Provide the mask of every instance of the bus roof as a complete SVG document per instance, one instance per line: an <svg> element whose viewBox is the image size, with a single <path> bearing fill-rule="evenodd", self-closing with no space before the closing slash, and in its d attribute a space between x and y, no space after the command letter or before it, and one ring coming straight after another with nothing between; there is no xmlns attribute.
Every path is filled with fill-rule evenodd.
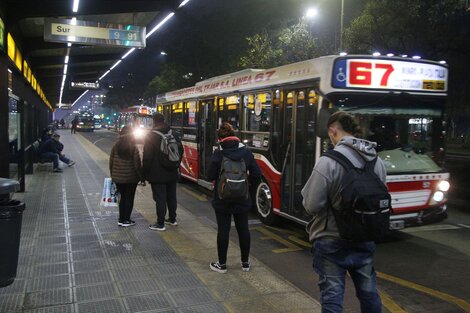
<svg viewBox="0 0 470 313"><path fill-rule="evenodd" d="M345 56L331 55L268 69L248 69L215 77L199 82L194 86L173 91L157 97L157 103L171 102L185 99L198 98L247 90L267 88L287 84L291 84L313 80L320 80L320 92L324 94L340 91L360 92L365 90L381 92L396 91L423 94L446 95L448 76L447 66L434 61L394 57L362 55L349 55Z"/></svg>

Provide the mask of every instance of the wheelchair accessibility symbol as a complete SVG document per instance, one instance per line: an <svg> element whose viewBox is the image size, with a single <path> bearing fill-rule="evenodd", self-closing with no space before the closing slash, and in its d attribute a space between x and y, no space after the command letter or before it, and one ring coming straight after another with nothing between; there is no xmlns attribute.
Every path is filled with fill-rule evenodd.
<svg viewBox="0 0 470 313"><path fill-rule="evenodd" d="M340 82L345 82L346 80L346 76L343 71L343 68L341 67L338 68L339 73L337 73L336 78L337 81Z"/></svg>

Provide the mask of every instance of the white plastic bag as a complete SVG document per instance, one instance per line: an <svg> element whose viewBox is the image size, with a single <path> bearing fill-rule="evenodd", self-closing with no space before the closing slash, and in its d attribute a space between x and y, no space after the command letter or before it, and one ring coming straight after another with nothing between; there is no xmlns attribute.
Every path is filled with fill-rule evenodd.
<svg viewBox="0 0 470 313"><path fill-rule="evenodd" d="M112 180L111 178L105 178L104 181L103 189L102 194L100 205L102 207L108 207L106 208L114 207L118 207L119 199L119 195L115 184Z"/></svg>

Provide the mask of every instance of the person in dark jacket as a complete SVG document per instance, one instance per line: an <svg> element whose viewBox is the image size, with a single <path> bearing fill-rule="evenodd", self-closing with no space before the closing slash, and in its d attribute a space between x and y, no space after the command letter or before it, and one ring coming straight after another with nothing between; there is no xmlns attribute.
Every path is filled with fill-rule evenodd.
<svg viewBox="0 0 470 313"><path fill-rule="evenodd" d="M59 160L65 163L70 167L75 165L75 161L73 161L66 157L62 152L64 147L60 140L60 134L54 133L50 139L48 139L40 145L39 150L40 158L42 159L49 160L53 162L53 172L62 172L62 170L59 166Z"/></svg>
<svg viewBox="0 0 470 313"><path fill-rule="evenodd" d="M176 227L177 223L176 217L177 201L176 187L179 176L179 168L171 168L164 167L161 161L160 148L162 136L152 130L145 138L143 157L143 171L145 178L151 185L153 197L156 203L156 210L157 220L155 224L149 225L150 230L165 231L165 223ZM164 120L164 116L160 113L153 114L153 130L157 131L163 134L169 133L170 127ZM169 218L165 220L167 210L168 208Z"/></svg>
<svg viewBox="0 0 470 313"><path fill-rule="evenodd" d="M75 134L77 130L77 126L79 123L79 119L78 115L75 115L75 116L71 123L71 133L74 134Z"/></svg>
<svg viewBox="0 0 470 313"><path fill-rule="evenodd" d="M210 263L210 269L220 273L227 273L227 268L226 261L229 242L229 234L231 226L231 221L233 217L238 234L241 254L241 262L243 271L250 271L249 255L251 240L248 225L248 213L252 206L252 201L251 197L237 201L227 201L219 199L218 188L214 188L214 197L212 203L216 216L218 228L217 239L218 261ZM249 176L249 186L257 186L261 177L261 172L257 163L252 153L246 146L241 143L239 138L235 136L233 127L228 123L223 123L219 130L217 131L220 145L220 148L215 150L212 156L208 170L208 179L215 182L215 186L218 186L219 176L224 156L233 160L244 160Z"/></svg>
<svg viewBox="0 0 470 313"><path fill-rule="evenodd" d="M119 139L113 147L110 155L109 164L111 178L116 185L117 189L121 196L119 204L119 216L118 225L124 227L135 225L135 221L130 219L133 208L136 189L138 182L143 181L141 160L140 155L133 136L131 134L131 130L128 126L124 126L121 131Z"/></svg>

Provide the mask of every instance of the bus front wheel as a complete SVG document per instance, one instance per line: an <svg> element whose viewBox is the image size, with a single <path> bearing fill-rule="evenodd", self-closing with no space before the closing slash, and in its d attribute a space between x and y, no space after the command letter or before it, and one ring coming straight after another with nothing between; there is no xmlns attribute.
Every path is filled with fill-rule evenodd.
<svg viewBox="0 0 470 313"><path fill-rule="evenodd" d="M275 215L273 211L272 199L272 195L271 190L268 184L263 180L258 184L255 195L255 204L257 212L260 217L260 219L264 224L269 225L275 225L278 221L278 216Z"/></svg>

